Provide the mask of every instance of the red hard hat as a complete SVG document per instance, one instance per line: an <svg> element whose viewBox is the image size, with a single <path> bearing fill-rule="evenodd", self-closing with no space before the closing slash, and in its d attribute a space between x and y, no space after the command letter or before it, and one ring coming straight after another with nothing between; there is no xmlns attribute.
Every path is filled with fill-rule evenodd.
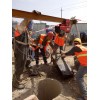
<svg viewBox="0 0 100 100"><path fill-rule="evenodd" d="M47 34L50 39L53 39L54 33L51 31L49 31L48 34Z"/></svg>

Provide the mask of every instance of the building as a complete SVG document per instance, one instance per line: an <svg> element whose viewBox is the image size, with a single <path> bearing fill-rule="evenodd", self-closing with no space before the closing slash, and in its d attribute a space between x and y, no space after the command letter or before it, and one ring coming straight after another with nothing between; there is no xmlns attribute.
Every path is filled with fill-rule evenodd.
<svg viewBox="0 0 100 100"><path fill-rule="evenodd" d="M15 28L18 23L17 21L12 21L12 27Z"/></svg>
<svg viewBox="0 0 100 100"><path fill-rule="evenodd" d="M87 23L77 23L75 27L75 25L72 26L70 34L71 33L70 35L69 33L70 40L69 40L72 45L72 43L74 38L77 37L78 37L78 31L80 35L80 37L83 43L86 43L87 41ZM76 28L77 25L77 30Z"/></svg>
<svg viewBox="0 0 100 100"><path fill-rule="evenodd" d="M87 23L78 23L76 24L78 29L79 33L84 32L87 34ZM77 34L77 31L75 25L73 25L71 30L71 34Z"/></svg>
<svg viewBox="0 0 100 100"><path fill-rule="evenodd" d="M33 30L34 34L31 36L34 38L38 37L39 34L45 34L46 32L46 23L34 23L33 26Z"/></svg>

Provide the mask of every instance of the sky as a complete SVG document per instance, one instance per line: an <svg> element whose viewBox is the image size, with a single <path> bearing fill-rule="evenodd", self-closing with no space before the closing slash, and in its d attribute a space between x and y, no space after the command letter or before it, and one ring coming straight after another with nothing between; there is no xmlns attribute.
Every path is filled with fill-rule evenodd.
<svg viewBox="0 0 100 100"><path fill-rule="evenodd" d="M84 23L87 22L87 0L12 0L12 9L16 9L25 11L32 12L34 10L40 11L42 14L47 15L58 17L61 17L61 8L62 10L62 18L70 19L71 17L76 16L76 18L82 20L80 21ZM14 21L16 21L20 22L22 19L17 18L13 18ZM57 23L50 22L46 22L49 24L55 24ZM40 21L36 21L34 22L38 22Z"/></svg>

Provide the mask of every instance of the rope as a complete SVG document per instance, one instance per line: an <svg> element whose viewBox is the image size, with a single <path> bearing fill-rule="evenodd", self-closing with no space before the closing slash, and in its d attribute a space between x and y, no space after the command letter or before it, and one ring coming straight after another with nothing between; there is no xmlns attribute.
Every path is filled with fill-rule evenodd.
<svg viewBox="0 0 100 100"><path fill-rule="evenodd" d="M24 45L30 45L28 43L20 42L22 41L14 40L18 43Z"/></svg>
<svg viewBox="0 0 100 100"><path fill-rule="evenodd" d="M36 60L32 58L32 55L28 55L27 59L29 59L33 61L34 61ZM16 44L17 49L23 54L27 56L27 54L22 52L18 47ZM43 58L39 58L39 60L43 60ZM37 58L39 57L35 57L33 58ZM29 51L30 50L26 51L29 52ZM43 55L42 57L44 57ZM49 54L50 56L50 53Z"/></svg>

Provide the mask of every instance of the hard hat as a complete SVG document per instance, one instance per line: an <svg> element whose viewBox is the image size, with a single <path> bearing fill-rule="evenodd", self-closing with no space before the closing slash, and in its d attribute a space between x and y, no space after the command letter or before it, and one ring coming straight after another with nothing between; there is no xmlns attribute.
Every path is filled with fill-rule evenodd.
<svg viewBox="0 0 100 100"><path fill-rule="evenodd" d="M47 35L50 39L53 39L54 33L51 31L49 31Z"/></svg>
<svg viewBox="0 0 100 100"><path fill-rule="evenodd" d="M80 38L75 38L74 41L74 43L77 42L81 44L82 43Z"/></svg>

